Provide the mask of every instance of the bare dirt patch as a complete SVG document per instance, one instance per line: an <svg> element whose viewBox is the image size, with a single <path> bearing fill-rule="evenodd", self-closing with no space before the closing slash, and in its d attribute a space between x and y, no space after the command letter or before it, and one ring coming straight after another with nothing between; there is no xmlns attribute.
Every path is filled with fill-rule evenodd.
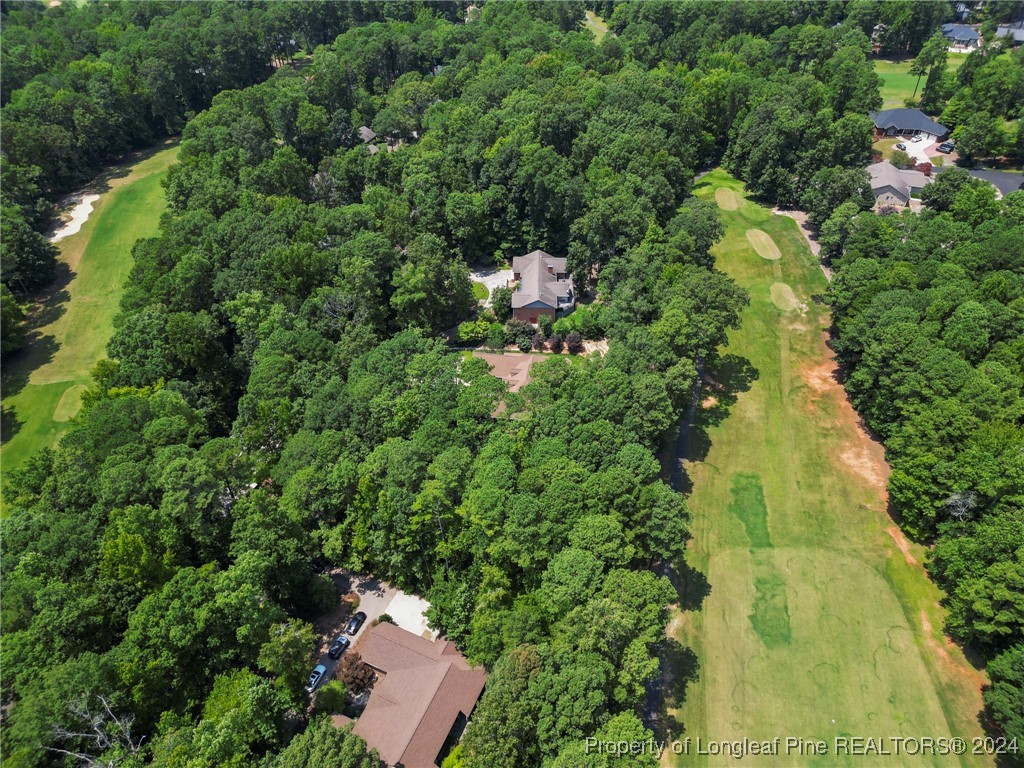
<svg viewBox="0 0 1024 768"><path fill-rule="evenodd" d="M926 611L922 610L919 615L923 631L928 645L938 659L953 670L953 674L969 679L978 690L982 689L989 684L989 680L984 671L977 669L965 660L959 661L953 657L952 652L962 653L961 649L943 632L942 636L944 641L940 642L934 637L933 627Z"/></svg>
<svg viewBox="0 0 1024 768"><path fill-rule="evenodd" d="M708 396L701 401L701 407L706 410L714 408L718 404L718 400L712 396Z"/></svg>
<svg viewBox="0 0 1024 768"><path fill-rule="evenodd" d="M776 261L781 259L781 252L777 245L769 234L759 229L748 229L746 232L746 238L758 255L767 260Z"/></svg>
<svg viewBox="0 0 1024 768"><path fill-rule="evenodd" d="M802 306L801 302L797 299L793 290L788 284L777 282L772 284L770 290L772 301L778 308L784 311L790 311L798 309Z"/></svg>
<svg viewBox="0 0 1024 768"><path fill-rule="evenodd" d="M738 209L738 200L733 190L723 187L718 187L715 192L716 203L721 209L729 211L734 211Z"/></svg>
<svg viewBox="0 0 1024 768"><path fill-rule="evenodd" d="M920 564L909 550L909 543L904 535L897 526L893 525L886 528L887 532L893 540L897 547L899 548L908 564L912 566L916 566Z"/></svg>

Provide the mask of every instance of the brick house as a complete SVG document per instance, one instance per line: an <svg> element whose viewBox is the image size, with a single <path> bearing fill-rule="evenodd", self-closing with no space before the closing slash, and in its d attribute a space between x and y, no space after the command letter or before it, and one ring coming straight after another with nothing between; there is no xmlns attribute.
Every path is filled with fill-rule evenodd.
<svg viewBox="0 0 1024 768"><path fill-rule="evenodd" d="M513 279L519 283L512 295L513 318L536 324L541 316L547 316L553 320L574 307L574 295L571 277L566 270L566 258L555 257L540 250L536 250L524 256L514 257L513 262Z"/></svg>

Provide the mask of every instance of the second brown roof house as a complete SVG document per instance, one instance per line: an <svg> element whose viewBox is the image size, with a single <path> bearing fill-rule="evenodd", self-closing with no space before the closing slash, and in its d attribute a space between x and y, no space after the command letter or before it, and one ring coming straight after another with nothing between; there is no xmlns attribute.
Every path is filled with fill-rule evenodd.
<svg viewBox="0 0 1024 768"><path fill-rule="evenodd" d="M367 706L352 730L368 742L388 765L406 768L435 768L461 734L485 684L484 669L472 667L450 641L440 639L433 641L418 636L389 623L381 623L371 628L359 647L362 659L380 675L372 690Z"/></svg>

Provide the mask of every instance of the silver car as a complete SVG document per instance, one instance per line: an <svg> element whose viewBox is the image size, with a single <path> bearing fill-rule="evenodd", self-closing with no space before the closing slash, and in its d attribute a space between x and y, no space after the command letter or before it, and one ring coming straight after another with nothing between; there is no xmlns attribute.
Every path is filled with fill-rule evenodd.
<svg viewBox="0 0 1024 768"><path fill-rule="evenodd" d="M309 693L313 693L321 682L326 672L326 667L323 665L317 665L311 673L309 679L309 681L305 689Z"/></svg>

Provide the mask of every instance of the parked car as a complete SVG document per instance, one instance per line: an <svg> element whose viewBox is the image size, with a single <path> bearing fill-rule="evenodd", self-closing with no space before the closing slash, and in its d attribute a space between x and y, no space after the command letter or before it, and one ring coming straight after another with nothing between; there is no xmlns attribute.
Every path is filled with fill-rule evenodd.
<svg viewBox="0 0 1024 768"><path fill-rule="evenodd" d="M910 141L913 143L917 143L922 141L923 140L923 136L919 135L914 135L916 136L911 137Z"/></svg>
<svg viewBox="0 0 1024 768"><path fill-rule="evenodd" d="M895 145L895 150L905 151L907 148L906 144L902 142L900 142Z"/></svg>
<svg viewBox="0 0 1024 768"><path fill-rule="evenodd" d="M348 648L351 644L351 641L347 638L339 635L332 643L328 651L328 656L332 659L338 659Z"/></svg>
<svg viewBox="0 0 1024 768"><path fill-rule="evenodd" d="M937 150L943 153L949 153L953 151L956 145L952 142L947 141L942 143L938 145Z"/></svg>
<svg viewBox="0 0 1024 768"><path fill-rule="evenodd" d="M362 625L366 621L367 615L361 611L354 614L349 621L345 630L346 634L350 635L354 635L358 632Z"/></svg>
<svg viewBox="0 0 1024 768"><path fill-rule="evenodd" d="M326 673L326 667L323 665L317 665L311 673L309 679L308 683L305 689L308 693L313 693L323 678Z"/></svg>

